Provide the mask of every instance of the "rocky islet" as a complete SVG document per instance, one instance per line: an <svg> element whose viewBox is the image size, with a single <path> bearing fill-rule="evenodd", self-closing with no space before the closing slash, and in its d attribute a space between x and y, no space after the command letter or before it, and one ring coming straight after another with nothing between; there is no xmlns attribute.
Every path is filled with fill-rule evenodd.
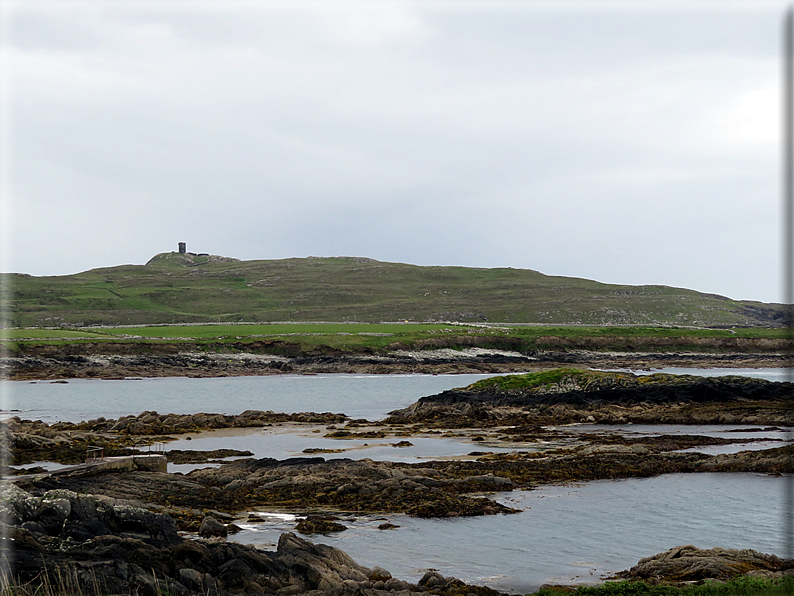
<svg viewBox="0 0 794 596"><path fill-rule="evenodd" d="M794 392L791 383L769 381L738 376L708 377L656 373L650 375L565 368L486 379L465 388L448 390L436 395L424 397L407 408L392 412L386 423L434 423L446 427L460 424L485 426L527 424L565 424L587 422L602 424L634 423L651 424L747 424L786 425L791 421L794 408L789 398Z"/></svg>

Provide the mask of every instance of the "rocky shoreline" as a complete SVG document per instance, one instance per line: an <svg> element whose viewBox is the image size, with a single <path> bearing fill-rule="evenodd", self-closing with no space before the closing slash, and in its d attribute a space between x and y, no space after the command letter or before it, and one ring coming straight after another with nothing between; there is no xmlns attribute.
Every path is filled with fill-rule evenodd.
<svg viewBox="0 0 794 596"><path fill-rule="evenodd" d="M234 353L182 352L177 349L170 353L94 353L82 344L76 344L69 350L43 351L0 358L0 374L10 380L47 380L81 378L119 379L133 377L156 377L183 376L199 378L280 374L312 374L335 373L378 374L414 373L439 374L470 373L510 373L572 365L597 368L625 368L644 369L670 367L730 368L785 367L789 361L785 353L653 352L612 352L571 349L564 351L537 351L527 354L512 351L478 348L454 349L434 349L418 351L397 350L384 355L367 354L281 355L238 352Z"/></svg>
<svg viewBox="0 0 794 596"><path fill-rule="evenodd" d="M208 530L205 539L186 539L179 535L171 516L100 495L80 494L67 490L51 490L38 498L11 484L4 484L2 491L3 534L14 541L13 560L14 582L21 590L29 586L35 591L45 585L51 594L133 594L145 596L200 594L210 596L249 594L279 594L283 596L302 594L366 594L370 596L385 594L469 594L495 596L499 592L483 587L466 585L462 581L429 571L415 585L395 578L384 568L361 566L339 549L310 542L291 533L282 534L275 553L225 541ZM209 516L204 523L209 528L221 524Z"/></svg>
<svg viewBox="0 0 794 596"><path fill-rule="evenodd" d="M13 418L0 424L0 433L8 461L21 466L42 460L72 463L83 460L88 445L104 447L105 455L130 454L134 445L212 429L246 429L288 424L326 433L325 437L408 440L412 437L453 434L470 440L474 449L467 458L411 463L305 457L284 460L250 457L250 452L167 452L171 462L220 462L219 466L197 469L185 474L137 470L130 472L80 470L60 475L30 468L3 486L4 533L15 541L17 584L47 580L53 587L67 578L73 592L91 593L186 594L360 594L411 593L496 595L496 591L429 572L416 584L396 580L385 569L361 567L340 550L311 543L293 533L283 534L275 553L225 541L225 535L235 532L234 517L259 506L295 512L308 522L294 529L300 533L344 531L334 512L367 513L399 512L418 517L445 517L510 514L515 511L492 499L494 493L564 482L653 476L668 473L729 472L749 471L776 475L793 473L794 446L787 444L774 448L717 455L679 451L699 446L749 442L746 438L690 435L627 436L606 424L614 421L780 425L790 421L789 384L734 377L715 379L666 375L639 376L567 368L483 380L468 387L429 396L379 422L351 420L343 414L321 413L284 414L249 410L238 415L142 413L138 416L52 424ZM748 551L695 552L694 547L680 547L676 554L661 554L655 562L644 560L620 577L659 581L700 581L708 577L722 579L752 572L764 577L779 577L794 568L794 562ZM602 433L586 433L559 426L580 421L604 424ZM515 445L511 453L488 452L494 444ZM220 463L231 454L241 459Z"/></svg>

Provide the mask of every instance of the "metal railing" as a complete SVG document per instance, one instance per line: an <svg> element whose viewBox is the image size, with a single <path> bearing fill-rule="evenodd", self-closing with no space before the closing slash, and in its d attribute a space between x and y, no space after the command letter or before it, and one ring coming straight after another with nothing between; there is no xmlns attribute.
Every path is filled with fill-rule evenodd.
<svg viewBox="0 0 794 596"><path fill-rule="evenodd" d="M104 448L97 446L88 446L86 453L86 463L95 463L99 462L104 461Z"/></svg>
<svg viewBox="0 0 794 596"><path fill-rule="evenodd" d="M160 442L148 442L146 443L134 443L131 448L134 452L139 450L143 452L143 448L146 448L147 455L160 455L164 453L164 443ZM133 453L134 456L137 453ZM137 455L141 455L141 453Z"/></svg>

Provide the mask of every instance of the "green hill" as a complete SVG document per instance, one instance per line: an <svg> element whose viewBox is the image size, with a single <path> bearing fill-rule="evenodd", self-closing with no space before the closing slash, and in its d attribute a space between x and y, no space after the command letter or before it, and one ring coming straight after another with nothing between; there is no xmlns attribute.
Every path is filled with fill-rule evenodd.
<svg viewBox="0 0 794 596"><path fill-rule="evenodd" d="M533 270L505 268L427 267L352 257L241 261L212 255L161 253L144 265L126 265L92 270L69 276L36 277L20 274L5 274L2 282L11 286L11 326L107 325L188 322L293 321L447 321L565 325L780 326L785 315L782 306L743 301L666 286L632 286L604 284L584 279L545 275Z"/></svg>

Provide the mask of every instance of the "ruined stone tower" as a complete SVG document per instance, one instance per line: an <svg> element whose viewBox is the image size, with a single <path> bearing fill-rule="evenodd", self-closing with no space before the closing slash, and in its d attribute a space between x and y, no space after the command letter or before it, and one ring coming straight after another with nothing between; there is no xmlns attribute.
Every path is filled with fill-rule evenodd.
<svg viewBox="0 0 794 596"><path fill-rule="evenodd" d="M179 242L178 245L178 252L181 254L185 254L186 252L186 243L184 242Z"/></svg>

